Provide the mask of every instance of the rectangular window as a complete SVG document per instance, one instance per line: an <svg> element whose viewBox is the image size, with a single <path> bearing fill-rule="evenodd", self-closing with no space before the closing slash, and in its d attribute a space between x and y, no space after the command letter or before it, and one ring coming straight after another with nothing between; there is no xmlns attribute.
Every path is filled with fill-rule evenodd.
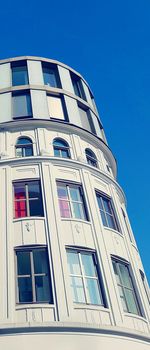
<svg viewBox="0 0 150 350"><path fill-rule="evenodd" d="M71 78L74 90L75 95L76 95L81 98L85 100L86 100L85 92L84 91L81 78L76 75L72 73L71 74Z"/></svg>
<svg viewBox="0 0 150 350"><path fill-rule="evenodd" d="M144 273L140 270L139 269L140 273L140 274L142 281L146 296L149 304L150 304L150 293L149 286L147 284Z"/></svg>
<svg viewBox="0 0 150 350"><path fill-rule="evenodd" d="M31 102L30 93L26 92L22 92L24 93L13 93L12 98L12 113L14 118L21 118L28 117L32 117L32 111Z"/></svg>
<svg viewBox="0 0 150 350"><path fill-rule="evenodd" d="M28 78L28 74L26 61L21 61L19 62L14 62L11 64L12 74L12 86L25 85L27 85L29 83Z"/></svg>
<svg viewBox="0 0 150 350"><path fill-rule="evenodd" d="M44 84L49 86L52 87L57 88L61 88L60 78L59 77L58 70L56 65L46 64L42 63L43 76L44 80Z"/></svg>
<svg viewBox="0 0 150 350"><path fill-rule="evenodd" d="M39 181L23 181L21 182L15 182L14 185L14 218L28 217L33 216L43 216L43 205L42 201L41 190Z"/></svg>
<svg viewBox="0 0 150 350"><path fill-rule="evenodd" d="M112 202L110 198L100 193L96 192L96 195L99 209L102 221L104 226L107 227L111 228L115 230L119 231L119 230L115 215L112 205Z"/></svg>
<svg viewBox="0 0 150 350"><path fill-rule="evenodd" d="M74 302L79 303L89 304L102 305L104 306L104 300L102 295L102 291L99 280L98 275L96 260L95 254L92 252L74 250L68 249L67 252L67 256L70 278L70 283L72 291L73 299Z"/></svg>
<svg viewBox="0 0 150 350"><path fill-rule="evenodd" d="M87 218L84 200L81 186L72 184L68 184L60 182L57 182L57 188L60 211L60 214L62 218L74 218L78 219L87 220Z"/></svg>
<svg viewBox="0 0 150 350"><path fill-rule="evenodd" d="M62 120L65 120L65 117L63 108L62 99L60 97L56 96L51 96L47 95L48 104L49 114L50 118L58 119Z"/></svg>
<svg viewBox="0 0 150 350"><path fill-rule="evenodd" d="M81 120L82 128L89 131L93 133L95 133L95 128L94 128L92 120L89 109L86 109L88 110L81 108L83 107L78 106L79 110L79 112Z"/></svg>
<svg viewBox="0 0 150 350"><path fill-rule="evenodd" d="M48 257L46 248L31 248L33 249L27 248L29 249L17 250L16 253L16 266L17 288L17 303L41 303L39 302L53 303L52 291L50 278L49 271Z"/></svg>
<svg viewBox="0 0 150 350"><path fill-rule="evenodd" d="M120 297L122 304L122 305L124 312L132 313L134 314L141 315L141 312L139 306L138 300L136 295L130 271L129 264L113 258L112 261L117 284Z"/></svg>

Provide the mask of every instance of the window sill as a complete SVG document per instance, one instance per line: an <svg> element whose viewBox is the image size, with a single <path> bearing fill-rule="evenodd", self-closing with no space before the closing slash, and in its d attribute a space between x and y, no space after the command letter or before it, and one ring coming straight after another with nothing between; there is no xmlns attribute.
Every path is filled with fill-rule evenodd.
<svg viewBox="0 0 150 350"><path fill-rule="evenodd" d="M105 230L111 231L112 232L118 234L123 238L123 234L121 232L111 228L104 226L103 226Z"/></svg>
<svg viewBox="0 0 150 350"><path fill-rule="evenodd" d="M20 303L16 304L16 310L28 308L32 309L30 308L53 308L55 307L54 304L51 304L47 302L33 303L35 302L31 303L33 302L29 303Z"/></svg>
<svg viewBox="0 0 150 350"><path fill-rule="evenodd" d="M62 218L61 216L61 220L64 221L68 221L77 222L78 224L78 222L91 225L91 222L87 220L72 218Z"/></svg>
<svg viewBox="0 0 150 350"><path fill-rule="evenodd" d="M44 216L40 217L42 216L34 216L30 217L26 217L16 218L17 219L13 218L13 222L15 223L16 222L23 221L38 220L45 220L45 217Z"/></svg>
<svg viewBox="0 0 150 350"><path fill-rule="evenodd" d="M148 323L148 319L147 321L146 317L139 315L131 313L125 313L127 312L124 313L125 317L130 317L135 318L139 320L144 321L146 323Z"/></svg>
<svg viewBox="0 0 150 350"><path fill-rule="evenodd" d="M110 312L110 310L106 307L103 305L96 304L92 304L76 303L72 303L74 304L74 308L77 309L85 309L96 310L100 310Z"/></svg>

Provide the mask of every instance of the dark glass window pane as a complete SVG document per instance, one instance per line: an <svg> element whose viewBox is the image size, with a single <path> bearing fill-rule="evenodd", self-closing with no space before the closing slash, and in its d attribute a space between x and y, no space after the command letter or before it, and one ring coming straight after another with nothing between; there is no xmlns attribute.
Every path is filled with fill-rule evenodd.
<svg viewBox="0 0 150 350"><path fill-rule="evenodd" d="M15 86L20 85L24 85L28 84L28 78L27 67L25 66L19 66L17 67L13 67L12 70L12 85Z"/></svg>
<svg viewBox="0 0 150 350"><path fill-rule="evenodd" d="M44 273L48 274L48 258L44 248L43 250L41 249L35 249L37 250L33 250L34 266L34 273L36 274L40 273Z"/></svg>
<svg viewBox="0 0 150 350"><path fill-rule="evenodd" d="M39 302L52 302L52 292L50 292L50 284L48 276L36 276L35 279L35 285L36 297L36 301Z"/></svg>
<svg viewBox="0 0 150 350"><path fill-rule="evenodd" d="M32 282L31 278L26 278L20 277L22 278L18 278L18 282L19 296L19 302L31 302L33 301L32 286Z"/></svg>
<svg viewBox="0 0 150 350"><path fill-rule="evenodd" d="M72 201L73 211L74 217L80 219L84 219L82 220L86 219L85 212L83 206L84 205L79 203L73 202Z"/></svg>
<svg viewBox="0 0 150 350"><path fill-rule="evenodd" d="M24 148L24 152L25 156L32 156L33 154L33 150L32 146L30 147L28 147Z"/></svg>
<svg viewBox="0 0 150 350"><path fill-rule="evenodd" d="M27 253L27 251L21 252L18 251L17 253L17 257L18 275L29 275L31 274L30 259L30 254L29 250Z"/></svg>
<svg viewBox="0 0 150 350"><path fill-rule="evenodd" d="M29 200L30 216L43 216L43 207L42 200L40 199L36 200Z"/></svg>
<svg viewBox="0 0 150 350"><path fill-rule="evenodd" d="M32 112L31 103L30 95L28 94L19 94L17 95L13 95L12 99L13 107L13 117L21 117L32 116Z"/></svg>

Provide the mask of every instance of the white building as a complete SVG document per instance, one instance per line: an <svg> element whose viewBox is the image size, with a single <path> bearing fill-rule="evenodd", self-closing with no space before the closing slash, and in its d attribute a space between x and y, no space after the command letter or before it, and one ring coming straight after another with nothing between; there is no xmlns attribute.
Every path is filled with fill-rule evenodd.
<svg viewBox="0 0 150 350"><path fill-rule="evenodd" d="M102 125L99 119L92 92L84 79L71 68L59 62L39 57L18 57L0 61L0 205L1 209L0 224L1 229L0 242L1 249L0 262L0 274L1 278L0 291L0 349L4 350L37 349L79 349L103 349L107 350L120 349L149 350L150 312L150 302L148 286L142 264L126 211L125 196L116 179L116 162L106 140Z"/></svg>

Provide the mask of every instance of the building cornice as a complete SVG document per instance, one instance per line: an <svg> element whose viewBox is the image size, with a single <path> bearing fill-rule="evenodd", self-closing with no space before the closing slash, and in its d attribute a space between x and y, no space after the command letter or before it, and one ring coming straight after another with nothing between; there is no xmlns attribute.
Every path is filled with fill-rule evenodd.
<svg viewBox="0 0 150 350"><path fill-rule="evenodd" d="M96 327L92 325L87 325L79 323L75 324L71 323L70 325L60 322L55 322L55 326L54 324L46 324L44 327L43 324L37 324L37 326L36 326L31 323L30 323L23 325L18 326L17 324L5 325L3 325L0 329L0 336L6 335L10 335L33 334L41 333L54 334L56 333L58 335L63 333L67 334L94 335L98 335L110 337L128 338L128 340L142 341L148 343L150 343L150 338L148 334L147 335L143 333L135 331L131 331L128 329L124 329L117 327L110 327L105 326L101 327Z"/></svg>

